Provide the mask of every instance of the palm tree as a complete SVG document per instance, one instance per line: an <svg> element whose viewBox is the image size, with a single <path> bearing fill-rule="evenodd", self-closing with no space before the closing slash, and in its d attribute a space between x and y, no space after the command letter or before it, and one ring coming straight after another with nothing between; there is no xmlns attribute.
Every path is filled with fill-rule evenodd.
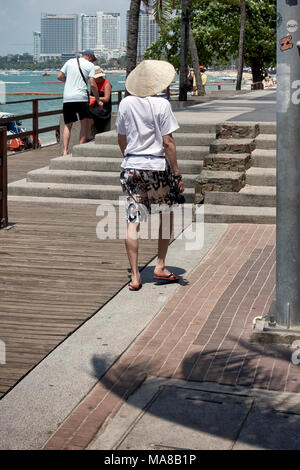
<svg viewBox="0 0 300 470"><path fill-rule="evenodd" d="M243 73L244 57L244 44L245 40L246 18L246 0L241 0L240 2L241 14L241 22L240 31L239 48L238 69L237 77L236 90L241 90L242 77Z"/></svg>
<svg viewBox="0 0 300 470"><path fill-rule="evenodd" d="M127 55L126 74L127 77L131 71L136 67L137 59L138 34L139 26L139 21L141 2L143 0L131 0L129 14L128 26L127 39ZM145 0L147 4L147 0Z"/></svg>
<svg viewBox="0 0 300 470"><path fill-rule="evenodd" d="M163 24L168 16L175 7L176 0L131 0L130 6L128 26L127 45L127 56L126 77L136 67L137 57L138 34L140 9L142 2L147 6L152 6L155 19L158 24ZM198 54L191 27L190 26L190 18L191 0L181 0L182 18L181 41L181 47L180 56L181 60L180 71L180 84L179 99L187 101L187 71L188 65L187 61L188 55L188 49L190 48L191 52L193 67L194 68L199 95L203 95L204 93L202 82L199 70L199 63Z"/></svg>
<svg viewBox="0 0 300 470"><path fill-rule="evenodd" d="M202 96L205 94L199 67L199 61L198 52L193 33L192 29L190 24L189 33L189 44L191 55L192 63L196 81L196 84L198 92L198 96Z"/></svg>

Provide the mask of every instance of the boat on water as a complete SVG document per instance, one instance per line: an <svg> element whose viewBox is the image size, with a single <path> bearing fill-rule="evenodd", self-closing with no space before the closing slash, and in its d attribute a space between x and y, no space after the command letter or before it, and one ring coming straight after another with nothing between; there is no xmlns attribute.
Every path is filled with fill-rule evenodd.
<svg viewBox="0 0 300 470"><path fill-rule="evenodd" d="M22 127L22 122L14 119L15 115L10 113L0 112L0 119L4 119L11 118L11 121L7 122L3 124L0 121L0 125L7 128L7 150L12 151L20 151L29 149L33 148L33 136L31 135L20 138L21 137L14 137L14 135L27 131L26 128ZM39 139L39 147L42 145Z"/></svg>

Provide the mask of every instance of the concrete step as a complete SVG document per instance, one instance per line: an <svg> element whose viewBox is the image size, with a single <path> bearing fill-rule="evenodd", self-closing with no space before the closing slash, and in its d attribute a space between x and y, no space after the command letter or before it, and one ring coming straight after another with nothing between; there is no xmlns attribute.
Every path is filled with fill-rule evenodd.
<svg viewBox="0 0 300 470"><path fill-rule="evenodd" d="M107 158L122 158L121 152L118 146L109 144L102 144L88 143L74 146L72 152L72 156L77 157L84 157ZM188 146L176 146L176 151L178 160L202 160L209 152L209 146L195 146L192 145Z"/></svg>
<svg viewBox="0 0 300 470"><path fill-rule="evenodd" d="M276 135L277 127L275 122L260 122L259 125L260 134L272 134Z"/></svg>
<svg viewBox="0 0 300 470"><path fill-rule="evenodd" d="M257 149L252 152L252 153L251 157L253 166L257 167L270 168L276 168L276 149Z"/></svg>
<svg viewBox="0 0 300 470"><path fill-rule="evenodd" d="M258 207L236 206L215 205L205 204L204 207L204 221L208 223L244 223L267 224L276 224L276 207Z"/></svg>
<svg viewBox="0 0 300 470"><path fill-rule="evenodd" d="M51 170L47 167L41 169L30 171L27 175L27 182L49 183L70 184L93 185L100 185L117 186L120 182L120 172L98 171L89 171L67 170ZM184 183L186 188L194 188L195 184L196 175L183 174Z"/></svg>
<svg viewBox="0 0 300 470"><path fill-rule="evenodd" d="M27 182L25 179L20 181L8 184L8 192L9 196L25 196L59 198L68 198L100 200L118 200L123 195L122 190L120 185L115 185L111 186L107 185L75 184L48 183L34 182ZM187 188L184 193L187 202L194 202L195 193L194 188Z"/></svg>
<svg viewBox="0 0 300 470"><path fill-rule="evenodd" d="M180 116L177 115L176 118L179 124L180 127L181 128L172 135L176 135L175 136L180 133L189 133L208 134L212 134L216 135L216 125L214 124L206 124L202 123L200 124L188 122L181 121Z"/></svg>
<svg viewBox="0 0 300 470"><path fill-rule="evenodd" d="M256 149L276 149L276 135L274 134L261 134L257 136L255 140L255 145Z"/></svg>
<svg viewBox="0 0 300 470"><path fill-rule="evenodd" d="M121 170L121 166L122 158L107 158L105 159L89 157L79 157L68 156L64 157L53 158L50 162L50 170L68 170L91 171L114 171L119 173ZM191 160L178 160L178 165L182 174L193 174L197 175L201 172L203 165L203 161Z"/></svg>
<svg viewBox="0 0 300 470"><path fill-rule="evenodd" d="M233 206L262 207L276 207L276 187L254 186L247 185L238 192L227 192L207 191L205 194L205 203L207 204Z"/></svg>
<svg viewBox="0 0 300 470"><path fill-rule="evenodd" d="M274 168L268 168L252 167L246 171L246 184L254 186L276 186L276 169Z"/></svg>
<svg viewBox="0 0 300 470"><path fill-rule="evenodd" d="M202 133L198 132L194 133L185 133L182 132L178 133L173 134L176 144L176 145L183 146L208 145L215 140L215 134L206 133ZM111 131L95 135L95 144L100 144L117 145L117 131Z"/></svg>

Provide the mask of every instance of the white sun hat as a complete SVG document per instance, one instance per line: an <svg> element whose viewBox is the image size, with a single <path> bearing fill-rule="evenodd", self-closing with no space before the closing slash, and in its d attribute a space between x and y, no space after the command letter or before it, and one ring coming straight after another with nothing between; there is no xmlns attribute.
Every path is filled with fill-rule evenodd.
<svg viewBox="0 0 300 470"><path fill-rule="evenodd" d="M95 79L97 78L104 77L106 75L103 69L99 66L95 66Z"/></svg>
<svg viewBox="0 0 300 470"><path fill-rule="evenodd" d="M125 86L128 92L132 95L140 97L153 96L167 88L174 79L176 72L172 64L165 61L157 60L144 60L128 75Z"/></svg>

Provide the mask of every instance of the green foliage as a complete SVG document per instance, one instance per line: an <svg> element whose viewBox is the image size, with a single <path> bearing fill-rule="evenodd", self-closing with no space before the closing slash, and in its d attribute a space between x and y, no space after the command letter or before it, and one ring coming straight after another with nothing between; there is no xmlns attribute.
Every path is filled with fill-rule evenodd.
<svg viewBox="0 0 300 470"><path fill-rule="evenodd" d="M238 52L240 21L240 0L192 0L191 22L200 62L206 65L226 64L232 56L236 57ZM245 45L245 63L252 65L256 62L262 64L265 68L276 64L276 0L246 0L247 10L247 15ZM174 66L178 68L179 60L180 36L180 0L176 4L178 16L167 21L163 24L158 41L150 46L146 51L145 58L163 58L171 62Z"/></svg>
<svg viewBox="0 0 300 470"><path fill-rule="evenodd" d="M13 69L30 70L36 70L53 69L57 70L61 68L64 62L60 60L54 60L43 62L33 62L33 56L29 54L18 54L16 55L12 55L0 57L0 69L5 70ZM100 62L102 67L107 68L113 68L117 69L126 67L126 56L124 55L117 59L111 59L107 60L101 59Z"/></svg>
<svg viewBox="0 0 300 470"><path fill-rule="evenodd" d="M51 69L59 69L64 63L60 60L54 60L43 62L38 63L33 61L33 56L29 54L25 53L26 54L20 54L5 56L0 56L0 69L4 70L15 69L36 70Z"/></svg>

